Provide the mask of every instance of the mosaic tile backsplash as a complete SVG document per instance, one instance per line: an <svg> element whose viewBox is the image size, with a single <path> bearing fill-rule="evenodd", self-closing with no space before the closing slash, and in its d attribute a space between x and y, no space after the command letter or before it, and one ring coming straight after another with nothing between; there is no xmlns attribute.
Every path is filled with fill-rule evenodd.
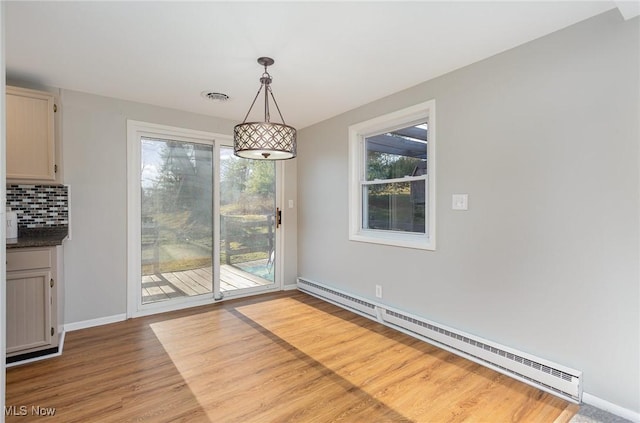
<svg viewBox="0 0 640 423"><path fill-rule="evenodd" d="M31 185L19 184L19 185L6 185L6 204L12 211L16 211L18 222L18 227L31 228L36 228L68 226L69 222L68 191L68 186L60 185Z"/></svg>

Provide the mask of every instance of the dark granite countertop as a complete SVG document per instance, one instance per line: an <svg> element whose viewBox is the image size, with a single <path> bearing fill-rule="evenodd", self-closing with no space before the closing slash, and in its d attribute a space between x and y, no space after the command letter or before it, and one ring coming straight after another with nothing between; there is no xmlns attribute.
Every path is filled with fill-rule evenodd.
<svg viewBox="0 0 640 423"><path fill-rule="evenodd" d="M19 228L18 237L17 239L6 239L6 249L36 247L45 247L61 245L63 241L68 235L68 226L55 226L57 227L43 228Z"/></svg>

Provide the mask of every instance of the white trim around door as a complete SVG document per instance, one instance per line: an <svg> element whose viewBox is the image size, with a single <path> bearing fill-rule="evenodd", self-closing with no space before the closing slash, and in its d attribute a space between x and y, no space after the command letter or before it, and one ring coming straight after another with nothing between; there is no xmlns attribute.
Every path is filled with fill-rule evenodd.
<svg viewBox="0 0 640 423"><path fill-rule="evenodd" d="M135 317L201 305L210 304L223 299L220 288L220 209L220 185L218 180L220 161L220 147L230 147L233 143L232 136L132 120L127 120L127 256L127 317ZM176 298L166 301L143 303L141 285L142 276L141 229L141 142L143 138L161 139L198 144L211 145L213 150L213 197L212 202L213 220L212 259L213 286L210 293ZM248 288L225 292L225 298L235 298L283 289L282 284L283 255L282 250L283 229L279 228L275 237L275 283L262 287ZM282 200L282 177L283 167L281 163L276 163L276 206L281 208Z"/></svg>

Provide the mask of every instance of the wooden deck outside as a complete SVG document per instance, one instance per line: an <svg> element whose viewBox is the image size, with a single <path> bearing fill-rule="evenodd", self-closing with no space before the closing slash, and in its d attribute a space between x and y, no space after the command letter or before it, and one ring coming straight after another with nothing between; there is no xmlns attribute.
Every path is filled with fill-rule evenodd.
<svg viewBox="0 0 640 423"><path fill-rule="evenodd" d="M143 303L147 303L167 300L172 298L207 294L212 292L212 266L184 271L159 273L142 277ZM233 266L224 264L220 266L221 275L220 276L222 292L271 284L269 281L256 277Z"/></svg>

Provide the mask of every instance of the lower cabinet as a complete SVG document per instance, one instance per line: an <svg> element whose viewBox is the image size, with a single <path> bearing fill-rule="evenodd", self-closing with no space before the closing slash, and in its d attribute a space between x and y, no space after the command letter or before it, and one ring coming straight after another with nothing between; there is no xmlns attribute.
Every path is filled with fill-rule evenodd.
<svg viewBox="0 0 640 423"><path fill-rule="evenodd" d="M7 316L6 321L6 352L8 357L50 349L58 346L57 321L57 298L56 247L45 247L43 248L28 248L11 250L7 250L6 299Z"/></svg>

